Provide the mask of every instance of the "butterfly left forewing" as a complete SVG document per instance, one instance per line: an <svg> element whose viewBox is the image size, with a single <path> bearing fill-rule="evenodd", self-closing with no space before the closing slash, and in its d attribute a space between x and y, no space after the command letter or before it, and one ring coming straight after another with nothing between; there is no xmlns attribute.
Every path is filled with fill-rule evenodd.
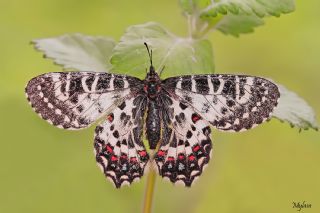
<svg viewBox="0 0 320 213"><path fill-rule="evenodd" d="M55 126L66 129L77 129L86 128L100 117L107 111L111 109L126 97L133 93L134 88L141 85L141 81L136 78L127 76L104 73L92 72L58 72L56 73L49 73L38 76L29 81L26 87L26 94L29 101L35 111L44 119Z"/></svg>

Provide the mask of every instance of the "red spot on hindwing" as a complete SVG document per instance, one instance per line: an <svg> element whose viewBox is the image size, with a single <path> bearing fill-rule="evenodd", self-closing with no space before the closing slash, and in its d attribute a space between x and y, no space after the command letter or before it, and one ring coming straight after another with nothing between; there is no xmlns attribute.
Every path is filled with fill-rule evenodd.
<svg viewBox="0 0 320 213"><path fill-rule="evenodd" d="M180 154L178 157L179 160L184 160L185 158L184 154Z"/></svg>
<svg viewBox="0 0 320 213"><path fill-rule="evenodd" d="M193 151L196 152L201 148L199 147L201 146L197 145L193 147Z"/></svg>
<svg viewBox="0 0 320 213"><path fill-rule="evenodd" d="M168 159L166 160L170 161L174 161L174 157L168 157Z"/></svg>
<svg viewBox="0 0 320 213"><path fill-rule="evenodd" d="M165 155L165 151L161 150L159 150L157 154L159 155L157 156L163 157Z"/></svg>
<svg viewBox="0 0 320 213"><path fill-rule="evenodd" d="M113 153L113 150L111 146L107 144L106 147L105 147L107 152L109 153Z"/></svg>
<svg viewBox="0 0 320 213"><path fill-rule="evenodd" d="M190 160L188 161L194 161L195 160L195 156L193 155L189 155L188 159Z"/></svg>
<svg viewBox="0 0 320 213"><path fill-rule="evenodd" d="M138 153L141 157L145 157L147 153L146 152L145 150L141 150L143 151L139 151Z"/></svg>
<svg viewBox="0 0 320 213"><path fill-rule="evenodd" d="M114 119L114 114L113 113L109 113L111 114L107 115L107 120L111 123Z"/></svg>
<svg viewBox="0 0 320 213"><path fill-rule="evenodd" d="M114 155L112 156L111 157L111 161L117 161L118 159L118 157Z"/></svg>
<svg viewBox="0 0 320 213"><path fill-rule="evenodd" d="M135 157L131 157L130 160L130 162L137 162L137 158Z"/></svg>
<svg viewBox="0 0 320 213"><path fill-rule="evenodd" d="M121 160L122 159L126 160L127 159L127 155L123 153L121 156Z"/></svg>
<svg viewBox="0 0 320 213"><path fill-rule="evenodd" d="M197 114L195 113L192 114L192 119L193 123L195 123L202 118Z"/></svg>

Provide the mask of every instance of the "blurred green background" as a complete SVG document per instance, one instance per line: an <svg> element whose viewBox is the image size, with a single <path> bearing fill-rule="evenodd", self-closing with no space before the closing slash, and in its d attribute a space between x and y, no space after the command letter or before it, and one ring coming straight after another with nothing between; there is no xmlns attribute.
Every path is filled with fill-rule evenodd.
<svg viewBox="0 0 320 213"><path fill-rule="evenodd" d="M93 128L75 132L57 129L41 119L32 111L25 98L24 87L31 78L44 72L61 71L60 67L53 65L52 61L43 59L41 53L36 52L29 43L32 39L58 36L67 33L81 32L85 34L110 36L118 40L128 26L149 21L159 22L178 35L184 35L187 31L186 24L176 0L137 0L133 1L99 0L84 1L74 0L48 0L10 1L0 0L0 119L0 212L135 212L140 212L144 193L145 177L141 182L120 190L115 189L103 176L96 165L93 153ZM199 181L190 189L175 186L158 178L154 203L154 212L219 212L254 213L295 212L292 202L305 201L312 204L312 208L302 212L320 212L320 133L312 130L301 132L275 120L249 131L237 134L224 133L213 131L214 146L213 159ZM296 12L277 18L267 18L265 26L256 29L255 33L236 38L216 32L208 35L213 44L217 73L243 73L268 77L286 86L307 100L316 112L320 113L319 83L320 77L320 1L316 0L296 1Z"/></svg>

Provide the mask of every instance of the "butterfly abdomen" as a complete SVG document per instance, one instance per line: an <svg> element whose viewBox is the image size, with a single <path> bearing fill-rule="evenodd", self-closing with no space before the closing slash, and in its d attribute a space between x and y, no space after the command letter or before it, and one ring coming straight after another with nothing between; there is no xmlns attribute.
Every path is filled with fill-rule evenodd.
<svg viewBox="0 0 320 213"><path fill-rule="evenodd" d="M161 131L160 117L159 112L160 114L160 109L156 101L152 100L150 100L148 104L148 109L146 121L146 134L150 149L156 149L158 143L160 139L160 129Z"/></svg>

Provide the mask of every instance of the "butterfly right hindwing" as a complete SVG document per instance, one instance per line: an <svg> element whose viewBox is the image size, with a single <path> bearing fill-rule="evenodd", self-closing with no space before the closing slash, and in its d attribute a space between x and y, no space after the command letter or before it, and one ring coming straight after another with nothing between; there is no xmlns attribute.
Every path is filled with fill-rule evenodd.
<svg viewBox="0 0 320 213"><path fill-rule="evenodd" d="M162 139L159 148L154 157L159 173L163 177L167 178L172 182L190 186L197 177L201 175L205 165L209 162L211 153L212 145L210 137L211 130L207 121L203 119L190 107L181 103L180 101L175 99L171 96L163 95L165 96L160 96L160 100L162 112L161 116L163 121L162 130Z"/></svg>

